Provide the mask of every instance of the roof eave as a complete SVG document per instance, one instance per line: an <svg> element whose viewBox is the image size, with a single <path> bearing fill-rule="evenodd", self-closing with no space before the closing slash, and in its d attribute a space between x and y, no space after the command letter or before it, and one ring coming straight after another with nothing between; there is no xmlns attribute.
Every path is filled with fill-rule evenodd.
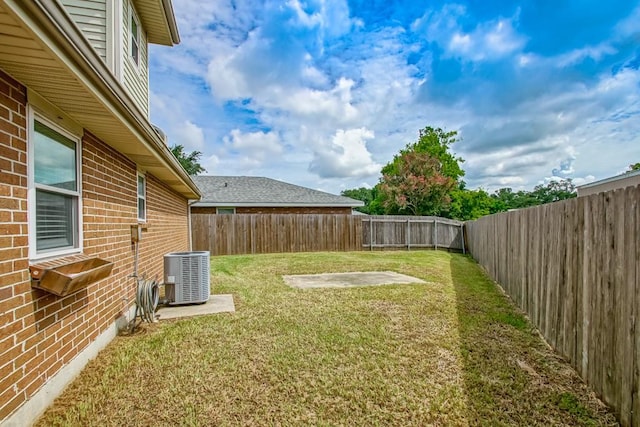
<svg viewBox="0 0 640 427"><path fill-rule="evenodd" d="M163 9L167 18L167 21L171 35L172 40L174 45L180 43L180 38L177 24L171 0L163 0Z"/></svg>
<svg viewBox="0 0 640 427"><path fill-rule="evenodd" d="M272 202L268 203L248 202L212 202L203 201L192 204L193 207L296 207L303 208L332 207L347 208L360 207L364 206L364 202L356 203L346 203L342 204L336 203L278 203Z"/></svg>
<svg viewBox="0 0 640 427"><path fill-rule="evenodd" d="M640 170L636 170L638 171L633 171L600 180L585 184L577 186L576 189L585 189L589 188L608 183L617 181L636 176L640 175Z"/></svg>
<svg viewBox="0 0 640 427"><path fill-rule="evenodd" d="M139 143L152 153L157 161L156 167L165 168L178 180L178 185L171 184L172 188L189 199L199 199L201 194L199 189L152 127L148 120L136 105L126 91L111 72L73 22L60 3L43 0L34 0L27 2L5 0L5 6L22 18L29 17L29 22L21 19L24 24L37 26L31 29L46 44L54 46L59 55L65 56L61 60L67 67L67 72L77 76L80 72L78 80L88 83L87 90L91 91L105 102L105 106L114 113L113 117L128 129L133 129Z"/></svg>
<svg viewBox="0 0 640 427"><path fill-rule="evenodd" d="M170 46L181 43L177 24L171 0L135 0L138 13L146 30L149 43Z"/></svg>

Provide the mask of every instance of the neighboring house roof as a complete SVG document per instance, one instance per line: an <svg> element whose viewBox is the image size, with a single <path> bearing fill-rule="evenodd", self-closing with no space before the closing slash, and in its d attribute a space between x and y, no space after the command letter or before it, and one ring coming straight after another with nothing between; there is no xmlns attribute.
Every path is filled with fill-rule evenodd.
<svg viewBox="0 0 640 427"><path fill-rule="evenodd" d="M620 188L624 188L628 186L640 185L640 169L615 176L596 181L583 185L577 186L578 195L581 196L593 194L598 192L607 191Z"/></svg>
<svg viewBox="0 0 640 427"><path fill-rule="evenodd" d="M194 180L202 194L202 199L191 206L198 207L212 207L216 206L225 207L309 207L355 207L365 205L362 201L311 189L264 177L234 176L195 176Z"/></svg>
<svg viewBox="0 0 640 427"><path fill-rule="evenodd" d="M141 170L151 173L180 194L190 199L198 199L200 195L197 187L150 124L148 119L98 54L58 1L40 0L19 1L11 0L0 0L0 20L3 32L12 35L2 40L10 47L0 51L0 67L14 78L27 87L29 99L40 96L60 112L60 124L68 126L81 126L136 163ZM143 9L163 6L157 12L167 20L164 24L149 24L153 26L164 25L171 31L173 16L170 2L163 0L141 0L135 3ZM177 43L177 32L172 40Z"/></svg>

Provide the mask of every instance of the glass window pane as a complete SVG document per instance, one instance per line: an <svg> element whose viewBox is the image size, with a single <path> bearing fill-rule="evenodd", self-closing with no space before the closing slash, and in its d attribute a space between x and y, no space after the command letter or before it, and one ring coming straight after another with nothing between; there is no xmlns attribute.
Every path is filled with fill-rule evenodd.
<svg viewBox="0 0 640 427"><path fill-rule="evenodd" d="M217 208L217 214L235 214L235 208Z"/></svg>
<svg viewBox="0 0 640 427"><path fill-rule="evenodd" d="M138 200L138 219L146 220L146 211L145 200L140 198Z"/></svg>
<svg viewBox="0 0 640 427"><path fill-rule="evenodd" d="M139 58L137 42L133 41L132 42L132 47L131 54L132 58L137 65L139 62Z"/></svg>
<svg viewBox="0 0 640 427"><path fill-rule="evenodd" d="M73 191L77 191L76 166L76 146L75 142L53 130L36 121L34 128L34 158L35 180L36 183Z"/></svg>
<svg viewBox="0 0 640 427"><path fill-rule="evenodd" d="M137 23L132 12L131 15L131 55L135 63L138 64L139 58L139 31Z"/></svg>
<svg viewBox="0 0 640 427"><path fill-rule="evenodd" d="M145 197L145 178L142 176L138 176L138 187L137 185L138 191L138 196L141 197Z"/></svg>
<svg viewBox="0 0 640 427"><path fill-rule="evenodd" d="M131 16L131 33L133 38L137 40L138 34L138 26L132 11Z"/></svg>
<svg viewBox="0 0 640 427"><path fill-rule="evenodd" d="M38 251L57 248L74 247L74 226L76 219L74 206L76 197L72 196L62 195L44 191L36 190L36 246Z"/></svg>

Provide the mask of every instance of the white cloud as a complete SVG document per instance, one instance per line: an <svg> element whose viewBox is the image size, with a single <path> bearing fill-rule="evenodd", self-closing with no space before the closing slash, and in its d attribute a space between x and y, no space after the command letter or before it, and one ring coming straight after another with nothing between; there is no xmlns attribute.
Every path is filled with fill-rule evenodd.
<svg viewBox="0 0 640 427"><path fill-rule="evenodd" d="M576 64L588 58L599 62L604 56L615 54L617 50L607 42L594 46L590 46L579 48L558 56L554 60L557 67L566 67L570 65Z"/></svg>
<svg viewBox="0 0 640 427"><path fill-rule="evenodd" d="M489 190L511 185L528 188L554 172L563 177L602 178L638 159L640 103L637 95L640 73L634 68L608 68L600 75L583 76L575 67L588 58L589 62L608 61L623 49L614 41L640 32L631 16L612 30L611 37L552 56L532 48L520 22L518 11L477 21L465 7L454 3L426 13L409 27L393 18L373 27L367 14L362 19L342 0L263 2L251 0L222 0L214 2L183 0L175 4L183 43L172 49L153 47L152 71L166 73L163 83L151 82L156 93L151 98L153 116L176 144L185 141L204 152L203 163L210 173L255 174L276 177L312 188L341 189L376 184L380 168L407 143L417 140L417 130L427 125L462 131L464 140L453 147L466 161L463 166L469 188L481 186Z"/></svg>
<svg viewBox="0 0 640 427"><path fill-rule="evenodd" d="M202 159L201 164L205 169L207 174L209 175L222 174L218 167L221 163L220 158L216 155L210 155Z"/></svg>
<svg viewBox="0 0 640 427"><path fill-rule="evenodd" d="M366 141L374 138L374 132L364 128L359 129L337 130L330 143L320 142L314 151L314 158L310 165L310 170L325 178L330 177L360 177L373 176L379 173L381 166L373 161L371 155L366 146Z"/></svg>
<svg viewBox="0 0 640 427"><path fill-rule="evenodd" d="M479 25L470 33L455 32L451 37L449 44L449 50L448 54L452 56L461 56L469 60L476 61L488 60L501 58L521 50L525 43L525 38L517 33L513 27L511 19L500 19L499 20Z"/></svg>
<svg viewBox="0 0 640 427"><path fill-rule="evenodd" d="M233 129L223 140L226 147L231 154L240 154L246 161L258 165L269 159L282 153L283 149L278 136L276 132L254 132L244 133L237 129Z"/></svg>
<svg viewBox="0 0 640 427"><path fill-rule="evenodd" d="M578 186L590 183L595 181L595 176L591 175L588 175L584 177L576 177L572 179L573 185Z"/></svg>
<svg viewBox="0 0 640 427"><path fill-rule="evenodd" d="M636 36L637 37L640 33L640 29L637 22L640 22L640 5L634 9L634 10L629 16L619 22L614 29L616 38L623 38Z"/></svg>
<svg viewBox="0 0 640 427"><path fill-rule="evenodd" d="M177 127L178 140L174 142L174 143L183 145L187 151L192 151L196 150L201 151L205 146L205 138L203 129L198 126L189 120L187 120Z"/></svg>
<svg viewBox="0 0 640 427"><path fill-rule="evenodd" d="M466 16L467 12L465 7L458 5L445 5L441 11L430 11L412 24L412 30L420 32L425 32L428 39L437 42L442 46L447 47L444 57L462 57L467 60L474 61L493 60L507 56L519 51L524 47L526 40L524 36L518 33L514 27L514 18L499 18L479 23L470 31L465 31L459 21Z"/></svg>

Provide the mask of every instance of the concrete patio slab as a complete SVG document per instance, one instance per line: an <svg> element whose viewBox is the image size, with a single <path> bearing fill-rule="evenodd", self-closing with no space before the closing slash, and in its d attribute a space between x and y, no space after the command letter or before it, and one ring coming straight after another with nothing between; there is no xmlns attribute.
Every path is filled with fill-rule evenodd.
<svg viewBox="0 0 640 427"><path fill-rule="evenodd" d="M381 272L362 272L334 273L303 275L285 275L283 278L286 284L292 287L304 289L311 288L342 288L360 286L374 286L396 284L407 284L426 283L425 281L411 276L389 271Z"/></svg>
<svg viewBox="0 0 640 427"><path fill-rule="evenodd" d="M210 314L228 312L235 312L235 307L232 294L220 294L218 295L210 295L209 301L203 304L196 304L176 306L163 306L159 308L156 313L158 320L165 320L179 318L191 317Z"/></svg>

